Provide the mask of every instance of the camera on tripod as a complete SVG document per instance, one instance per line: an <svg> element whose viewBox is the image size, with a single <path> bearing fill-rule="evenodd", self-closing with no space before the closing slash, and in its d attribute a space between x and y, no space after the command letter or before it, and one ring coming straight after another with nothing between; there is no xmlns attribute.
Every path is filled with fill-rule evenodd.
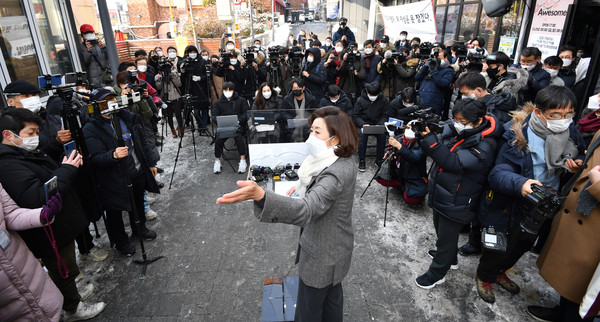
<svg viewBox="0 0 600 322"><path fill-rule="evenodd" d="M257 56L258 58L258 53L256 48L257 47L251 46L244 50L243 55L243 56L246 61L246 66L250 66L253 64L252 63L256 62Z"/></svg>
<svg viewBox="0 0 600 322"><path fill-rule="evenodd" d="M457 42L459 41L455 42L452 48L456 54L456 57L460 60L462 61L466 59L468 54L468 50L467 45L463 42Z"/></svg>
<svg viewBox="0 0 600 322"><path fill-rule="evenodd" d="M426 59L430 58L433 48L434 48L432 43L428 42L423 42L418 46L419 50L419 58L423 60Z"/></svg>
<svg viewBox="0 0 600 322"><path fill-rule="evenodd" d="M226 49L221 49L220 52L221 63L223 68L226 68L230 66L231 65L230 60L230 59L235 58L235 57L234 53L224 50Z"/></svg>
<svg viewBox="0 0 600 322"><path fill-rule="evenodd" d="M537 235L542 224L547 220L552 219L563 203L566 197L560 195L553 189L543 186L531 184L532 193L526 195L521 206L521 218L520 227L522 231L533 235Z"/></svg>
<svg viewBox="0 0 600 322"><path fill-rule="evenodd" d="M139 93L140 96L144 94L144 92L147 88L147 84L144 80L139 80L138 75L138 71L136 70L132 70L128 71L128 84L127 88L131 89L133 93L134 92Z"/></svg>
<svg viewBox="0 0 600 322"><path fill-rule="evenodd" d="M440 116L436 114L430 113L431 108L424 109L418 110L408 115L415 118L415 119L411 121L411 125L412 129L415 133L422 133L428 128L432 133L439 134L443 132L443 125L440 124Z"/></svg>
<svg viewBox="0 0 600 322"><path fill-rule="evenodd" d="M477 47L471 44L470 43L467 47L467 54L466 59L470 61L470 63L482 63L482 61L486 59L486 56L485 51L483 48Z"/></svg>
<svg viewBox="0 0 600 322"><path fill-rule="evenodd" d="M273 65L277 65L279 63L278 62L283 54L283 47L281 46L274 46L268 48L269 56L269 60L272 66Z"/></svg>
<svg viewBox="0 0 600 322"><path fill-rule="evenodd" d="M293 46L288 55L289 59L288 61L291 62L292 71L292 75L295 76L299 76L300 74L301 66L304 55L301 48L297 46Z"/></svg>
<svg viewBox="0 0 600 322"><path fill-rule="evenodd" d="M395 65L395 62L402 63L404 60L404 56L402 52L398 52L394 50L389 50L384 53L384 64L389 67Z"/></svg>
<svg viewBox="0 0 600 322"><path fill-rule="evenodd" d="M166 73L170 72L172 70L173 66L172 62L167 59L168 58L162 57L158 62L158 67L159 71Z"/></svg>
<svg viewBox="0 0 600 322"><path fill-rule="evenodd" d="M345 52L342 53L342 58L346 53L347 55L346 62L348 70L350 71L354 71L354 65L357 60L360 60L360 54L358 51L355 53L352 48L348 48Z"/></svg>

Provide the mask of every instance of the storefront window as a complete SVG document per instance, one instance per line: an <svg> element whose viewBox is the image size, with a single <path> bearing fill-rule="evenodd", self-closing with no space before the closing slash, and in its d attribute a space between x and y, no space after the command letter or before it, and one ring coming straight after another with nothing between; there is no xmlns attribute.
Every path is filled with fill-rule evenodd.
<svg viewBox="0 0 600 322"><path fill-rule="evenodd" d="M460 7L458 6L449 6L448 8L446 22L446 27L444 37L444 42L447 42L449 40L453 40L455 36L457 25L458 24L459 12Z"/></svg>
<svg viewBox="0 0 600 322"><path fill-rule="evenodd" d="M478 36L482 37L485 41L485 45L484 47L488 52L492 52L499 18L493 18L486 15L484 10L482 13L480 20Z"/></svg>
<svg viewBox="0 0 600 322"><path fill-rule="evenodd" d="M41 74L36 53L27 18L23 7L20 0L3 0L0 9L0 46L5 64L11 81L19 80L24 80L37 85L37 76Z"/></svg>
<svg viewBox="0 0 600 322"><path fill-rule="evenodd" d="M445 6L443 7L439 7L435 8L436 22L437 32L438 36L438 40L442 40L440 39L439 39L443 33L443 29L445 24L446 12L446 8Z"/></svg>
<svg viewBox="0 0 600 322"><path fill-rule="evenodd" d="M33 0L36 17L38 23L43 44L49 64L50 70L52 74L63 74L74 71L73 61L69 49L69 45L67 41L65 31L57 1L58 0L48 0L44 1L38 0Z"/></svg>
<svg viewBox="0 0 600 322"><path fill-rule="evenodd" d="M519 34L523 17L525 2L524 0L519 0L514 2L510 12L504 15L502 19L502 24L500 32L501 37L500 38L499 50L504 52L508 55L514 58L514 50L518 41Z"/></svg>
<svg viewBox="0 0 600 322"><path fill-rule="evenodd" d="M458 40L459 41L467 42L476 36L476 26L478 15L479 4L464 4L460 24Z"/></svg>

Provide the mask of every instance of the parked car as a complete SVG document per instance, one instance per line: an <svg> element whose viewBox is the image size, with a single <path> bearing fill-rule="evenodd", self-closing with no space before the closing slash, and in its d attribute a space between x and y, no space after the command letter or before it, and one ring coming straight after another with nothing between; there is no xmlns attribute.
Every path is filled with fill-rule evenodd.
<svg viewBox="0 0 600 322"><path fill-rule="evenodd" d="M314 17L312 13L309 13L307 19L308 21L313 22L314 22L315 18L314 20Z"/></svg>
<svg viewBox="0 0 600 322"><path fill-rule="evenodd" d="M298 22L300 23L300 22L304 24L305 24L306 20L305 17L306 16L302 13L299 14Z"/></svg>

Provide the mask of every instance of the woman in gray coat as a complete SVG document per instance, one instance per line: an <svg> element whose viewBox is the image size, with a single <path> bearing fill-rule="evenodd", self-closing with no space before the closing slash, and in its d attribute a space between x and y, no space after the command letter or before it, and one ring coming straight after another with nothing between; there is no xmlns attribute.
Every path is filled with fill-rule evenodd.
<svg viewBox="0 0 600 322"><path fill-rule="evenodd" d="M306 142L310 152L298 171L300 180L297 186L287 193L290 194L296 191L301 198L292 198L276 194L272 191L265 191L253 181L238 181L240 189L224 195L216 201L219 205L247 200L255 200L255 215L263 222L293 224L302 227L297 257L300 279L296 310L296 321L343 321L343 294L341 282L349 270L353 247L352 207L354 198L357 163L353 155L358 145L359 136L351 118L337 107L327 106L314 111L310 119L311 134Z"/></svg>

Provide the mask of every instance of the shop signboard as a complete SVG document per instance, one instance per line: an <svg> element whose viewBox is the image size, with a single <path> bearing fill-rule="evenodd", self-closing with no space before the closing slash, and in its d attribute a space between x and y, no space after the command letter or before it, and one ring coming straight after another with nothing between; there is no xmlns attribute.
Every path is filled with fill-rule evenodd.
<svg viewBox="0 0 600 322"><path fill-rule="evenodd" d="M556 55L560 44L569 7L573 2L572 0L548 0L544 1L537 1L531 25L527 47L537 47L542 53L542 59L551 56Z"/></svg>

